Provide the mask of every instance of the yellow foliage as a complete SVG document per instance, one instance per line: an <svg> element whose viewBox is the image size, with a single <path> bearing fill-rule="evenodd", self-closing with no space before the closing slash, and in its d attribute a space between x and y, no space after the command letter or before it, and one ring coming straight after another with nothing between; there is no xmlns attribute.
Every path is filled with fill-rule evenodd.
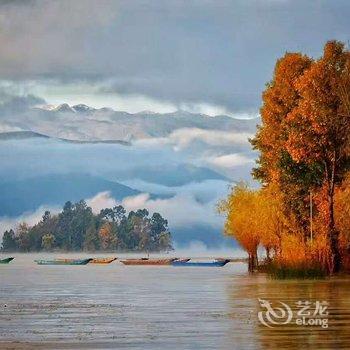
<svg viewBox="0 0 350 350"><path fill-rule="evenodd" d="M306 239L297 222L291 213L285 213L285 209L283 203L284 194L280 191L277 185L271 184L264 188L257 190L250 189L247 185L241 183L233 188L226 201L221 202L219 206L219 211L226 214L225 230L225 234L234 238L250 256L256 256L257 246L261 245L274 252L274 260L278 265L291 268L310 267L318 266L325 271L331 270L331 253L327 236L327 232L323 230L322 215L315 219L314 226L315 229L313 239Z"/></svg>
<svg viewBox="0 0 350 350"><path fill-rule="evenodd" d="M225 234L229 236L233 236L244 249L250 254L255 254L259 244L270 250L272 248L276 254L280 251L281 238L284 232L288 230L287 219L284 214L282 193L279 190L277 186L273 185L267 187L259 190L250 189L247 185L241 183L233 188L226 201L221 202L219 206L219 211L226 213Z"/></svg>
<svg viewBox="0 0 350 350"><path fill-rule="evenodd" d="M307 254L306 247L301 238L295 235L290 234L282 237L281 244L281 248L282 254L279 256L277 258L280 263L286 266L293 267L301 266L307 259Z"/></svg>
<svg viewBox="0 0 350 350"><path fill-rule="evenodd" d="M339 244L342 256L342 262L343 266L346 270L350 270L350 175L348 175L339 188L337 188L335 196L335 220L336 226L339 232Z"/></svg>
<svg viewBox="0 0 350 350"><path fill-rule="evenodd" d="M340 238L344 243L350 241L350 176L347 176L343 183L341 187L337 188L335 196L335 220L337 228L340 233Z"/></svg>
<svg viewBox="0 0 350 350"><path fill-rule="evenodd" d="M307 243L308 253L309 259L313 264L322 267L326 271L331 270L332 259L331 258L331 252L328 239L326 232L324 233L318 233L311 242L310 239Z"/></svg>
<svg viewBox="0 0 350 350"><path fill-rule="evenodd" d="M258 233L260 229L260 222L257 214L259 200L257 191L249 189L246 184L241 183L233 188L226 201L221 202L219 205L219 211L226 214L227 218L225 224L224 231L226 235L234 237L241 246L251 255L256 255L256 251L260 241Z"/></svg>
<svg viewBox="0 0 350 350"><path fill-rule="evenodd" d="M263 246L269 249L272 248L278 253L282 235L286 227L286 219L284 214L282 193L279 190L277 185L271 184L258 192L258 202L257 215L258 215L260 224L258 234L259 232L260 241Z"/></svg>
<svg viewBox="0 0 350 350"><path fill-rule="evenodd" d="M317 266L325 271L330 270L331 258L330 260L331 254L327 238L327 236L322 234L317 236L311 241L304 242L301 236L292 234L283 235L281 242L281 254L275 258L275 262L280 266L291 268L309 268Z"/></svg>

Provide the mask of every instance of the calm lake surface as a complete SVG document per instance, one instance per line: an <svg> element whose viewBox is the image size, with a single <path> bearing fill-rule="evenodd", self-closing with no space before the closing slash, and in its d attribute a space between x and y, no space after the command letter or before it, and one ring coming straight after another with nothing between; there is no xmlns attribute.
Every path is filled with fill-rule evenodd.
<svg viewBox="0 0 350 350"><path fill-rule="evenodd" d="M117 262L108 265L64 266L38 266L32 260L49 256L48 254L26 255L15 255L17 259L8 265L0 265L0 349L113 349L117 348L140 349L350 349L350 279L345 277L318 281L272 281L264 275L247 275L245 263L231 263L222 268L205 268L161 266L157 267L125 266ZM258 298L275 303L281 301L287 304L295 311L297 301L328 301L328 328L312 325L297 325L294 321L284 325L274 325L270 328L260 323L257 314L262 310Z"/></svg>

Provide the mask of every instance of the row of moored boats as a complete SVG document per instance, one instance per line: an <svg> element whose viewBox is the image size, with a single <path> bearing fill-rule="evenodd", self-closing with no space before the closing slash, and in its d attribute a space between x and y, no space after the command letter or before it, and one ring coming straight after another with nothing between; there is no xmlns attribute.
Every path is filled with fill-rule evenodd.
<svg viewBox="0 0 350 350"><path fill-rule="evenodd" d="M124 259L118 260L118 258L93 258L83 259L61 258L55 259L47 259L33 260L39 265L76 265L99 264L109 264L116 260L120 261L123 265L148 266L162 265L181 266L191 266L214 267L221 267L226 265L231 259L215 259L211 261L193 261L189 258L182 259L178 258L138 258ZM11 262L15 258L10 257L5 259L0 259L0 264L7 264Z"/></svg>

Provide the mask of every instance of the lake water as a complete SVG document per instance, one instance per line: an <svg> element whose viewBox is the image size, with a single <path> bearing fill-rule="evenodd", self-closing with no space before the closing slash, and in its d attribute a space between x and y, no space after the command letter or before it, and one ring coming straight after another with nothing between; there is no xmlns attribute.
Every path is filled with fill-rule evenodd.
<svg viewBox="0 0 350 350"><path fill-rule="evenodd" d="M161 266L157 267L125 266L115 262L109 265L63 266L38 266L32 260L49 255L16 255L16 260L8 265L0 265L0 349L113 349L117 348L136 349L350 349L350 279L345 277L318 281L277 281L268 279L265 275L247 275L245 263L231 263L222 268L201 268ZM258 298L275 303L281 301L290 306L294 313L297 301L328 301L328 329L317 325L298 325L292 321L284 325L263 325L258 319L258 312L262 310Z"/></svg>

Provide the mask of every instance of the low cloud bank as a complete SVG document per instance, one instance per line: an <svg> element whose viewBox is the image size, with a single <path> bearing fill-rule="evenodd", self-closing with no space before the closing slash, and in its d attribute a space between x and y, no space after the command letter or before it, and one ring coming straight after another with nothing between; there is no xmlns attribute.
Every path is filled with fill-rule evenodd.
<svg viewBox="0 0 350 350"><path fill-rule="evenodd" d="M0 217L0 240L2 238L4 231L11 229L15 229L20 223L25 222L31 226L39 222L46 211L50 211L52 215L60 212L61 208L54 206L47 206L43 205L36 209L35 211L31 212L24 213L19 216L15 217L5 217L7 216Z"/></svg>
<svg viewBox="0 0 350 350"><path fill-rule="evenodd" d="M163 199L152 199L148 193L143 193L134 196L126 197L121 201L117 201L111 197L109 191L99 193L95 196L87 200L88 205L91 206L95 213L99 212L102 208L111 207L120 204L128 211L136 210L141 208L145 208L151 212L158 212L163 216L168 219L172 227L178 227L197 224L210 225L214 227L222 227L223 219L216 211L215 207L217 202L216 198L210 201L201 203L195 197L193 193L179 193L172 197Z"/></svg>

